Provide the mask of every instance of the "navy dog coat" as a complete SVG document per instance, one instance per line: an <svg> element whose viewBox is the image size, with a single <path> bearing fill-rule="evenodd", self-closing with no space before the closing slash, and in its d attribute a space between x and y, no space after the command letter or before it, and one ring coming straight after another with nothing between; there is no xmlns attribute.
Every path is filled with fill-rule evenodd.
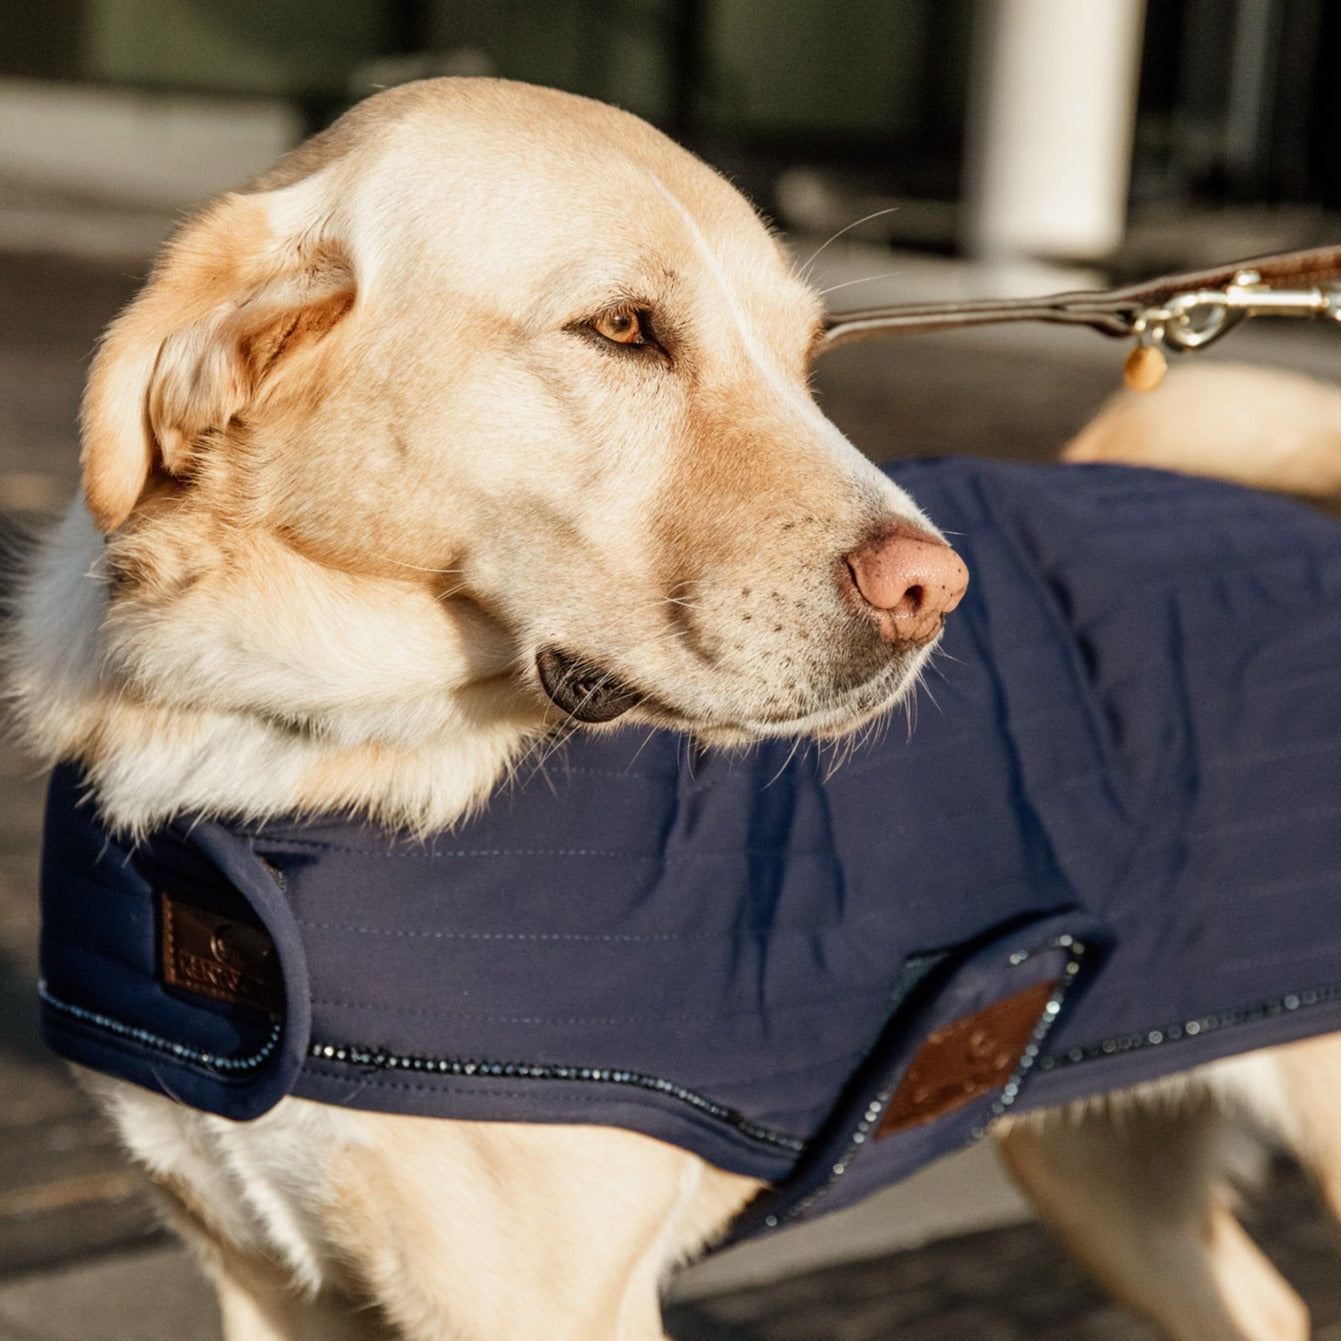
<svg viewBox="0 0 1341 1341"><path fill-rule="evenodd" d="M358 1108L446 1117L616 1125L662 1139L774 1186L737 1223L738 1236L845 1203L973 1138L997 1115L1097 1094L1224 1056L1341 1026L1341 526L1299 506L1213 483L1115 467L1042 468L944 461L899 464L890 471L953 537L973 576L914 712L856 751L776 742L739 752L698 751L680 736L634 729L580 732L528 780L502 788L482 815L424 843L345 819L244 824L184 819L134 847L107 833L69 767L52 779L42 876L44 1030L62 1055L226 1117L252 1119L287 1095Z"/></svg>

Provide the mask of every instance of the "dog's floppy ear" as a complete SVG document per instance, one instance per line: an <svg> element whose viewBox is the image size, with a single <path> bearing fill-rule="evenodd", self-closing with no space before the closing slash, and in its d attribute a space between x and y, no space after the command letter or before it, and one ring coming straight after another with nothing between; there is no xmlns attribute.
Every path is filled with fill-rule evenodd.
<svg viewBox="0 0 1341 1341"><path fill-rule="evenodd" d="M202 435L224 427L279 376L291 355L325 336L352 308L356 294L353 263L328 222L312 215L310 180L277 192L227 195L184 229L165 249L146 288L109 329L94 360L82 409L82 466L86 505L101 530L112 532L126 520L156 473L178 476L186 472Z"/></svg>

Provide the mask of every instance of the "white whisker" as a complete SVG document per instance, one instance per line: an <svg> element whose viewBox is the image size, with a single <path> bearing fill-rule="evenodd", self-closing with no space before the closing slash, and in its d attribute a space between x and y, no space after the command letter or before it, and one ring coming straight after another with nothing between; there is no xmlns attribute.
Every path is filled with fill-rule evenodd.
<svg viewBox="0 0 1341 1341"><path fill-rule="evenodd" d="M832 285L820 290L820 296L825 296L842 289L891 277L898 272L892 271L887 271Z"/></svg>
<svg viewBox="0 0 1341 1341"><path fill-rule="evenodd" d="M793 739L793 743L786 756L773 775L764 785L764 790L771 788L783 775L788 769L804 742L804 738L798 736Z"/></svg>
<svg viewBox="0 0 1341 1341"><path fill-rule="evenodd" d="M847 233L867 222L897 212L901 206L893 206L878 210L851 222L840 229L831 236L813 252L807 260L799 267L802 273L808 271L815 261L829 246Z"/></svg>
<svg viewBox="0 0 1341 1341"><path fill-rule="evenodd" d="M417 565L390 556L374 553L369 556L375 560L412 571L436 575L443 575L464 576L464 570L459 568L436 568Z"/></svg>

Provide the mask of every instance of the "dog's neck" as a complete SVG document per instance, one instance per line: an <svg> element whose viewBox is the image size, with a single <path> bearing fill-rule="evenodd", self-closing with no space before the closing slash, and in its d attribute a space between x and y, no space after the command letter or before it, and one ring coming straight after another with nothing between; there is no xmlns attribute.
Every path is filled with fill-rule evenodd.
<svg viewBox="0 0 1341 1341"><path fill-rule="evenodd" d="M103 561L103 539L75 506L40 548L29 572L10 647L9 687L20 732L31 752L47 764L70 760L82 767L107 822L124 832L143 833L182 813L257 819L282 814L355 813L395 828L422 833L445 829L483 802L513 764L545 735L532 724L516 720L427 732L422 743L337 738L317 727L244 712L151 700L109 667L106 630L109 588Z"/></svg>

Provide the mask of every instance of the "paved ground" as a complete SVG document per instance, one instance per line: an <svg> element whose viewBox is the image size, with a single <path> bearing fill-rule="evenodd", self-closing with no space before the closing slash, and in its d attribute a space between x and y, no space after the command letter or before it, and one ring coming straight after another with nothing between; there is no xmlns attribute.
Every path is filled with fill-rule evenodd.
<svg viewBox="0 0 1341 1341"><path fill-rule="evenodd" d="M102 1126L36 1038L33 869L41 784L17 754L0 750L0 1341L174 1341L217 1336L208 1297L181 1252L161 1238ZM681 1341L863 1340L939 1341L943 1338L1126 1341L1150 1334L1102 1300L1021 1213L983 1150L851 1219L686 1278L668 1317ZM819 378L820 399L841 427L876 457L949 451L1038 458L1050 455L1117 383L1121 351L1090 335L1020 330L859 347L831 356ZM74 425L79 388L96 332L134 290L138 268L0 253L0 509L47 509L69 491L75 475ZM1325 1336L1341 1339L1341 1273L1306 1189L1286 1177L1264 1204L1262 1236L1309 1299ZM1235 336L1238 355L1260 352L1322 372L1336 364L1341 334L1293 331ZM904 294L947 293L963 276L934 262L900 265L897 280ZM890 264L839 253L825 278L837 284ZM851 293L873 302L885 281Z"/></svg>
<svg viewBox="0 0 1341 1341"><path fill-rule="evenodd" d="M668 1328L677 1341L1156 1341L1153 1331L1107 1301L1036 1225L1022 1224L938 1241L916 1250L834 1266L756 1288L732 1291L668 1312ZM1338 1278L1336 1237L1316 1216L1310 1191L1294 1178L1282 1175L1253 1225L1255 1233L1313 1308L1314 1341L1341 1341L1341 1283Z"/></svg>

